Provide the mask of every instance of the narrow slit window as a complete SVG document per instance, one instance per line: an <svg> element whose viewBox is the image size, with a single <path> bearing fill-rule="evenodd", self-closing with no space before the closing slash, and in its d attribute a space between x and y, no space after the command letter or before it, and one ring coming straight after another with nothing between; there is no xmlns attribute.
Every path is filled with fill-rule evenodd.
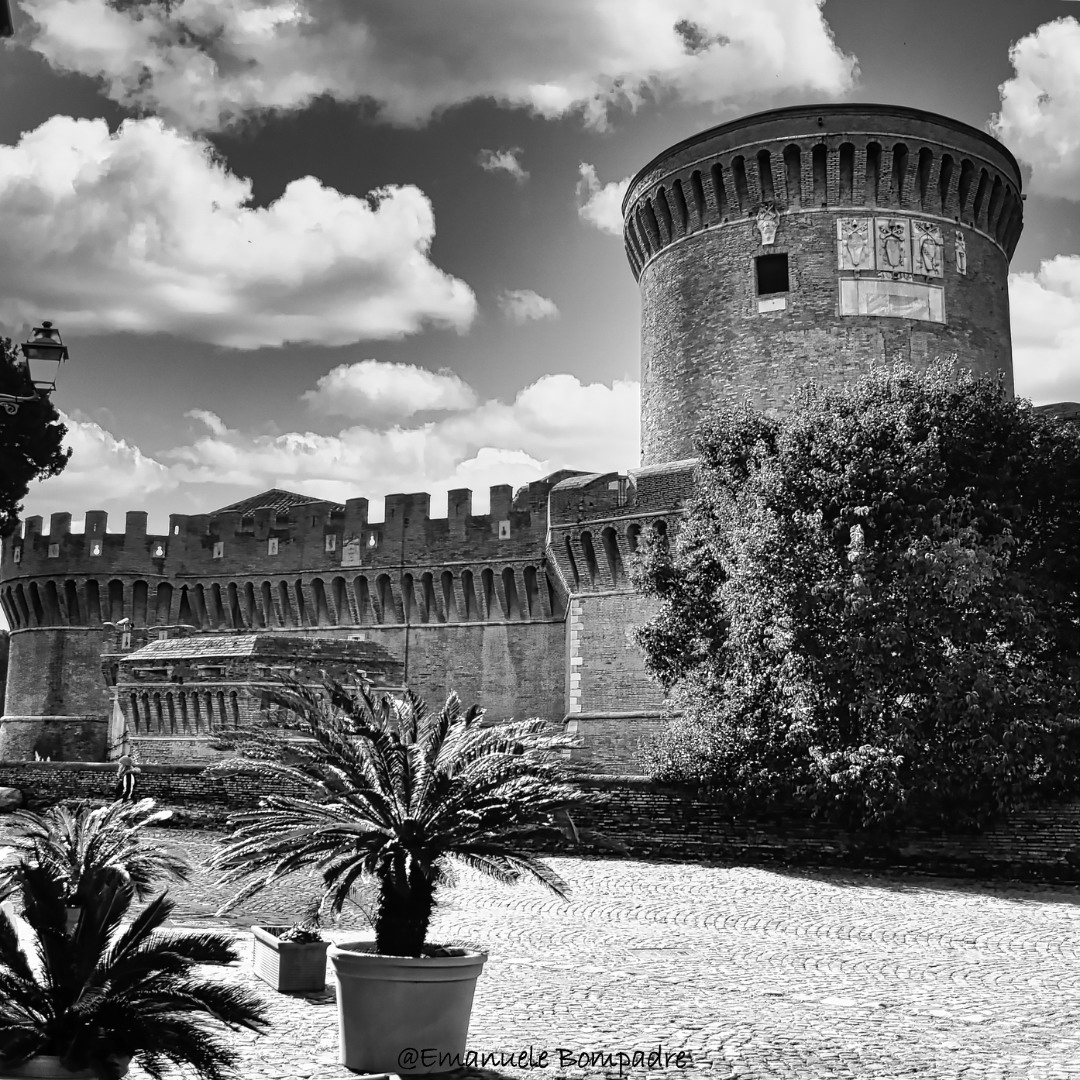
<svg viewBox="0 0 1080 1080"><path fill-rule="evenodd" d="M788 254L770 254L756 257L756 272L757 294L762 297L789 291Z"/></svg>

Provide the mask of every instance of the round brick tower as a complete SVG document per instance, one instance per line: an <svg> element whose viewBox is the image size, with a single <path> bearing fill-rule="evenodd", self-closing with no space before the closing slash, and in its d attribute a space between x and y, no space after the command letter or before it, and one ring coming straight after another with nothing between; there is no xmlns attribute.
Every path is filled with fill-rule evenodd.
<svg viewBox="0 0 1080 1080"><path fill-rule="evenodd" d="M983 132L952 119L910 108L862 104L800 106L764 112L707 130L662 152L633 178L623 204L625 246L642 298L642 464L647 466L693 457L693 435L704 412L717 401L750 399L760 409L784 409L798 384L811 380L841 385L864 373L871 363L906 359L921 367L949 355L977 374L1003 374L1010 394L1013 389L1007 273L1022 227L1021 175L1009 150Z"/></svg>

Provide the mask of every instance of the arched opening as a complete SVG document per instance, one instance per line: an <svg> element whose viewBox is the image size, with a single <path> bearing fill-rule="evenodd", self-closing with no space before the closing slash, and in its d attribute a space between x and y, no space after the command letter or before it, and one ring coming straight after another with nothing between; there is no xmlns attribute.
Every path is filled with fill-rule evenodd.
<svg viewBox="0 0 1080 1080"><path fill-rule="evenodd" d="M137 735L140 731L140 716L139 711L138 698L136 693L129 693L129 712L131 719L131 725L133 730Z"/></svg>
<svg viewBox="0 0 1080 1080"><path fill-rule="evenodd" d="M212 616L215 627L221 628L231 624L227 622L224 602L221 587L219 583L214 583L211 587L210 593L213 612Z"/></svg>
<svg viewBox="0 0 1080 1080"><path fill-rule="evenodd" d="M542 617L543 613L540 603L540 594L536 568L532 566L525 566L523 576L527 609L529 618L533 619Z"/></svg>
<svg viewBox="0 0 1080 1080"><path fill-rule="evenodd" d="M766 149L761 149L757 155L757 162L759 182L762 202L775 202L775 195L770 152Z"/></svg>
<svg viewBox="0 0 1080 1080"><path fill-rule="evenodd" d="M580 541L591 585L595 587L599 578L599 570L592 538L591 532L587 531L583 531L580 536Z"/></svg>
<svg viewBox="0 0 1080 1080"><path fill-rule="evenodd" d="M958 191L958 208L957 217L962 218L968 213L968 204L975 177L975 165L968 159L964 159L961 164Z"/></svg>
<svg viewBox="0 0 1080 1080"><path fill-rule="evenodd" d="M645 226L649 236L653 250L658 251L663 245L658 221L651 200L646 200L644 206L644 218Z"/></svg>
<svg viewBox="0 0 1080 1080"><path fill-rule="evenodd" d="M46 582L44 590L46 613L48 624L54 626L59 625L62 621L61 616L59 599L57 587L53 580Z"/></svg>
<svg viewBox="0 0 1080 1080"><path fill-rule="evenodd" d="M602 530L601 539L611 579L613 585L617 586L622 583L623 575L623 568L615 530L612 526L607 526Z"/></svg>
<svg viewBox="0 0 1080 1080"><path fill-rule="evenodd" d="M338 576L333 579L332 586L333 603L336 613L337 623L353 625L356 621L350 609L347 585L344 577Z"/></svg>
<svg viewBox="0 0 1080 1080"><path fill-rule="evenodd" d="M136 626L146 626L148 622L148 586L146 581L138 580L133 584L132 599L132 620Z"/></svg>
<svg viewBox="0 0 1080 1080"><path fill-rule="evenodd" d="M933 157L932 151L926 147L922 147L919 152L917 170L917 180L920 204L921 208L927 211L934 209L928 203L928 196Z"/></svg>
<svg viewBox="0 0 1080 1080"><path fill-rule="evenodd" d="M839 149L839 174L838 197L841 203L849 204L853 202L854 170L855 148L851 142L844 142Z"/></svg>
<svg viewBox="0 0 1080 1080"><path fill-rule="evenodd" d="M939 206L942 214L949 214L949 199L950 189L954 168L954 158L947 153L942 155L940 165L938 180Z"/></svg>
<svg viewBox="0 0 1080 1080"><path fill-rule="evenodd" d="M197 625L197 620L193 611L187 586L181 586L180 593L180 599L178 611L178 620L181 624L192 625Z"/></svg>
<svg viewBox="0 0 1080 1080"><path fill-rule="evenodd" d="M908 147L902 143L898 143L893 146L891 192L896 205L901 206L905 205L907 196L906 185L908 162Z"/></svg>
<svg viewBox="0 0 1080 1080"><path fill-rule="evenodd" d="M730 162L736 197L738 201L740 214L750 209L751 202L749 193L745 167L745 161L742 155L738 155Z"/></svg>
<svg viewBox="0 0 1080 1080"><path fill-rule="evenodd" d="M459 620L457 605L452 574L448 571L443 571L440 581L443 601L443 608L446 614L447 621L455 622Z"/></svg>
<svg viewBox="0 0 1080 1080"><path fill-rule="evenodd" d="M44 611L38 588L37 583L31 582L28 589L32 611L32 625L39 627L45 625L45 620Z"/></svg>
<svg viewBox="0 0 1080 1080"><path fill-rule="evenodd" d="M385 623L390 623L401 620L396 618L395 605L390 578L387 574L382 574L376 580L376 593L380 609L380 622Z"/></svg>
<svg viewBox="0 0 1080 1080"><path fill-rule="evenodd" d="M256 596L255 586L253 582L249 581L244 584L244 599L243 610L244 620L248 627L261 627L265 625L259 607Z"/></svg>
<svg viewBox="0 0 1080 1080"><path fill-rule="evenodd" d="M641 525L637 523L628 525L626 533L628 549L632 554L638 550L640 541Z"/></svg>
<svg viewBox="0 0 1080 1080"><path fill-rule="evenodd" d="M293 606L292 601L288 594L288 581L278 581L278 602L281 608L281 614L279 617L283 626L296 626L296 621L293 617Z"/></svg>
<svg viewBox="0 0 1080 1080"><path fill-rule="evenodd" d="M576 592L580 587L580 576L570 537L566 535L565 540L565 548L567 561L571 572L573 586Z"/></svg>
<svg viewBox="0 0 1080 1080"><path fill-rule="evenodd" d="M195 728L196 732L210 731L210 720L203 717L203 712L199 694L195 691L191 696L191 702L193 707Z"/></svg>
<svg viewBox="0 0 1080 1080"><path fill-rule="evenodd" d="M663 227L661 235L662 241L666 243L674 239L673 219L665 189L661 186L657 193L656 204L659 214L659 220Z"/></svg>
<svg viewBox="0 0 1080 1080"><path fill-rule="evenodd" d="M827 147L823 144L819 143L812 148L812 155L811 162L812 168L813 206L823 206L827 204L828 195L827 172Z"/></svg>
<svg viewBox="0 0 1080 1080"><path fill-rule="evenodd" d="M238 697L237 691L231 691L229 696L230 712L232 720L232 724L234 728L240 727L240 717Z"/></svg>
<svg viewBox="0 0 1080 1080"><path fill-rule="evenodd" d="M503 591L506 599L507 618L513 620L520 620L522 616L521 606L516 585L516 576L512 568L507 567L502 570Z"/></svg>
<svg viewBox="0 0 1080 1080"><path fill-rule="evenodd" d="M422 577L422 588L424 612L424 618L426 622L446 622L445 616L441 615L435 592L433 574L429 572L425 572Z"/></svg>
<svg viewBox="0 0 1080 1080"><path fill-rule="evenodd" d="M212 730L219 725L215 725L215 715L213 705L213 694L209 691L205 691L205 705L207 728L208 731ZM222 719L219 713L219 720Z"/></svg>
<svg viewBox="0 0 1080 1080"><path fill-rule="evenodd" d="M110 621L115 623L124 618L124 585L120 580L114 579L108 583L108 595L109 601Z"/></svg>
<svg viewBox="0 0 1080 1080"><path fill-rule="evenodd" d="M186 692L178 692L178 696L181 726L181 729L186 736L192 733L191 724L189 714L189 710Z"/></svg>
<svg viewBox="0 0 1080 1080"><path fill-rule="evenodd" d="M636 222L636 232L645 250L646 257L650 256L658 249L654 243L645 224L643 205L640 205L634 209L633 217Z"/></svg>
<svg viewBox="0 0 1080 1080"><path fill-rule="evenodd" d="M652 522L651 527L654 540L658 542L666 542L667 538L667 522L663 519L657 519Z"/></svg>
<svg viewBox="0 0 1080 1080"><path fill-rule="evenodd" d="M672 186L672 201L674 205L674 213L678 228L678 235L685 236L689 230L689 212L681 180L676 179Z"/></svg>
<svg viewBox="0 0 1080 1080"><path fill-rule="evenodd" d="M722 166L717 162L711 167L710 176L713 189L716 207L717 223L726 221L729 214L729 207Z"/></svg>
<svg viewBox="0 0 1080 1080"><path fill-rule="evenodd" d="M86 596L88 621L95 625L102 623L102 618L100 598L100 586L96 580L91 579L86 582L85 591ZM21 592L17 590L17 595L21 600ZM25 609L25 601L22 605Z"/></svg>
<svg viewBox="0 0 1080 1080"><path fill-rule="evenodd" d="M321 578L316 578L311 582L314 597L315 609L315 616L314 623L318 626L327 626L332 624L324 583Z"/></svg>
<svg viewBox="0 0 1080 1080"><path fill-rule="evenodd" d="M979 180L975 195L972 211L972 218L977 227L985 228L985 221L984 214L988 192L990 187L989 175L984 168L980 173Z"/></svg>
<svg viewBox="0 0 1080 1080"><path fill-rule="evenodd" d="M173 598L173 586L167 582L159 582L156 588L155 603L155 620L158 625L169 625Z"/></svg>
<svg viewBox="0 0 1080 1080"><path fill-rule="evenodd" d="M995 177L992 187L987 212L987 231L992 233L996 231L997 219L1000 212L1004 195L1004 185L1000 175Z"/></svg>
<svg viewBox="0 0 1080 1080"><path fill-rule="evenodd" d="M413 577L412 573L404 573L401 578L401 591L404 619L408 623L415 620L415 599Z"/></svg>
<svg viewBox="0 0 1080 1080"><path fill-rule="evenodd" d="M229 626L240 629L250 624L250 619L246 625L241 609L239 598L239 592L236 583L230 582L227 587L227 596L229 608Z"/></svg>
<svg viewBox="0 0 1080 1080"><path fill-rule="evenodd" d="M866 170L864 184L865 203L877 206L879 199L880 175L881 171L882 147L878 142L869 142L866 149Z"/></svg>
<svg viewBox="0 0 1080 1080"><path fill-rule="evenodd" d="M302 579L297 578L294 583L294 593L296 604L296 626L303 627L311 624L310 616L308 612Z"/></svg>
<svg viewBox="0 0 1080 1080"><path fill-rule="evenodd" d="M172 692L166 692L166 708L168 720L168 732L173 735L177 734L177 721L175 704Z"/></svg>
<svg viewBox="0 0 1080 1080"><path fill-rule="evenodd" d="M154 730L154 721L151 706L149 692L144 692L141 697L143 726L145 733L150 735Z"/></svg>
<svg viewBox="0 0 1080 1080"><path fill-rule="evenodd" d="M224 690L218 690L216 695L217 701L217 711L222 727L228 727L230 719L226 711L225 694Z"/></svg>
<svg viewBox="0 0 1080 1080"><path fill-rule="evenodd" d="M165 734L167 730L166 728L161 695L158 691L153 694L154 713L156 728L157 734Z"/></svg>
<svg viewBox="0 0 1080 1080"><path fill-rule="evenodd" d="M696 214L697 223L697 227L701 227L705 224L706 203L705 194L700 171L694 171L691 175L690 181L692 198Z"/></svg>
<svg viewBox="0 0 1080 1080"><path fill-rule="evenodd" d="M261 625L268 627L276 625L281 625L274 610L273 597L273 589L270 581L264 580L260 588L262 610Z"/></svg>
<svg viewBox="0 0 1080 1080"><path fill-rule="evenodd" d="M465 605L464 618L467 622L476 620L478 616L478 606L474 582L473 571L466 569L461 572L461 581L464 607Z"/></svg>
<svg viewBox="0 0 1080 1080"><path fill-rule="evenodd" d="M506 616L501 610L497 600L495 588L493 571L489 568L485 568L481 574L486 619L491 620Z"/></svg>
<svg viewBox="0 0 1080 1080"><path fill-rule="evenodd" d="M357 607L357 622L362 625L375 621L372 617L369 583L366 576L358 574L353 583L353 593Z"/></svg>
<svg viewBox="0 0 1080 1080"><path fill-rule="evenodd" d="M69 578L64 583L64 603L68 610L68 622L77 627L82 624L82 609L79 605L79 591L76 587L76 583Z"/></svg>
<svg viewBox="0 0 1080 1080"><path fill-rule="evenodd" d="M785 181L788 204L797 208L802 202L801 152L799 146L795 144L789 144L784 150L783 155L785 174Z"/></svg>

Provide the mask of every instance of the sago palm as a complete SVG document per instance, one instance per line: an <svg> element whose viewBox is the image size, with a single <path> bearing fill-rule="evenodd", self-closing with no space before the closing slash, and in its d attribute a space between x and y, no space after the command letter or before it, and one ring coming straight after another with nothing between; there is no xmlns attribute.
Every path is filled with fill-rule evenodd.
<svg viewBox="0 0 1080 1080"><path fill-rule="evenodd" d="M358 678L350 687L324 675L323 695L289 678L272 697L300 720L301 731L312 741L291 743L266 729L250 732L240 745L244 758L214 768L241 769L296 787L297 796L273 795L263 798L259 809L234 816L232 834L210 864L227 883L255 877L221 909L238 905L272 882L303 868L321 871L323 901L337 914L361 881L375 881L378 891L374 919L377 951L385 955L421 956L438 886L447 882L448 860L456 860L507 884L529 877L565 898L568 887L553 870L519 845L553 828L565 809L584 799L559 751L573 743L538 720L486 725L479 707L464 710L453 692L439 711L430 713L420 699L408 691L400 701L372 695L370 685Z"/></svg>
<svg viewBox="0 0 1080 1080"><path fill-rule="evenodd" d="M15 918L0 908L0 1070L39 1055L56 1056L68 1070L92 1069L102 1079L122 1076L131 1058L155 1080L161 1080L167 1065L190 1065L203 1080L223 1080L232 1074L237 1053L214 1035L215 1023L258 1031L265 1025L265 1008L248 991L195 977L193 966L232 963L239 958L228 936L210 932L172 932L159 929L174 908L164 893L151 901L129 925L122 925L136 896L133 882L114 876L89 897L75 935L65 933L66 883L48 868L23 864L15 877L33 948L21 946Z"/></svg>
<svg viewBox="0 0 1080 1080"><path fill-rule="evenodd" d="M13 850L0 870L0 900L13 888L17 866L28 863L48 868L56 879L64 883L66 906L79 907L112 875L130 882L139 901L146 901L159 881L166 879L187 881L192 869L186 856L175 848L147 837L143 830L170 817L171 810L156 808L152 798L133 803L114 802L95 809L82 804L73 809L58 804L40 814L23 810L13 812L7 819L14 832L6 842Z"/></svg>

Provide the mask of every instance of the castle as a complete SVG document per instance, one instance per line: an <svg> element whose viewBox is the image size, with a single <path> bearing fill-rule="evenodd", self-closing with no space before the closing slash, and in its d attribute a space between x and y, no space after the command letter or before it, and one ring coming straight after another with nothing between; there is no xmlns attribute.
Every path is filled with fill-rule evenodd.
<svg viewBox="0 0 1080 1080"><path fill-rule="evenodd" d="M470 490L450 491L447 518L431 519L427 493L387 495L383 522L369 522L366 498L333 503L275 489L205 515L171 517L167 535L147 535L145 513L128 512L123 532L109 532L104 512L88 511L83 534L70 533L71 514L27 518L2 547L0 599L12 630L8 684L0 730L0 760L104 759L127 741L148 761L194 760L213 755L214 735L258 710L272 674L331 662L358 665L383 687L409 685L433 703L452 688L498 717L543 717L579 735L582 757L599 770L633 772L636 743L663 720L663 693L648 677L630 633L650 612L628 583L626 566L644 531L673 529L694 481L693 434L702 414L717 402L749 399L761 409L784 409L795 386L808 380L844 385L876 363L903 358L920 367L942 356L1013 386L1007 273L1024 222L1020 171L1011 153L986 133L942 116L902 107L844 104L776 109L715 127L663 151L633 178L623 204L625 250L642 299L642 464L624 474L561 471L520 489L492 487L489 514L473 515Z"/></svg>

